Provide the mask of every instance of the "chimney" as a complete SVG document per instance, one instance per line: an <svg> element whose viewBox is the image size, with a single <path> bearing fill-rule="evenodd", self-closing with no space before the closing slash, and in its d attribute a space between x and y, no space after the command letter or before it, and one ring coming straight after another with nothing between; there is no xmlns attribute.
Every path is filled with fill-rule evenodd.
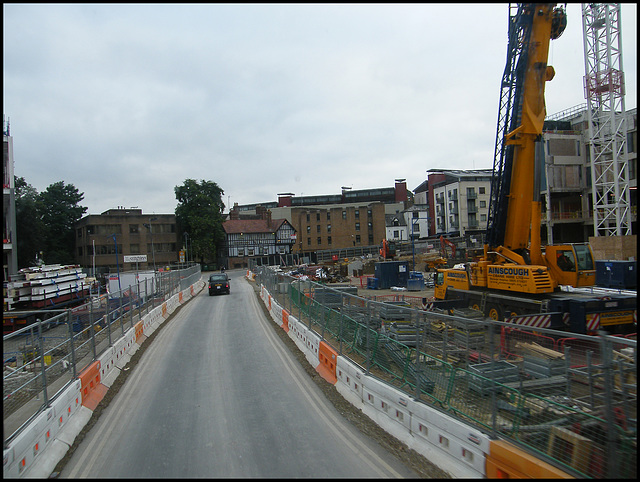
<svg viewBox="0 0 640 482"><path fill-rule="evenodd" d="M408 200L407 193L407 189L405 179L395 179L395 202L405 202Z"/></svg>
<svg viewBox="0 0 640 482"><path fill-rule="evenodd" d="M231 210L230 209L229 215L229 219L232 220L238 220L239 218L239 212L238 203L236 202Z"/></svg>
<svg viewBox="0 0 640 482"><path fill-rule="evenodd" d="M269 226L270 228L272 221L272 215L271 210L266 210L265 217L265 218L267 222L267 226Z"/></svg>

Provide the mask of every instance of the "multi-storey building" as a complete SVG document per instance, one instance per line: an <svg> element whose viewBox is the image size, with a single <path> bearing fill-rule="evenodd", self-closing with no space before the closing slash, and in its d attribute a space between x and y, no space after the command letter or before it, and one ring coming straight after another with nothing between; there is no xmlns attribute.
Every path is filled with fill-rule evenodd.
<svg viewBox="0 0 640 482"><path fill-rule="evenodd" d="M385 214L398 214L406 208L409 203L405 179L398 179L393 187L356 190L344 187L341 194L298 197L291 193L279 193L277 203L263 203L261 206L270 210L274 219L285 219L289 221L298 236L292 250L299 254L314 251L340 249L378 245L386 238ZM239 211L249 213L255 211L257 205L238 206Z"/></svg>
<svg viewBox="0 0 640 482"><path fill-rule="evenodd" d="M429 234L428 223L429 223L428 212L425 205L413 205L402 211L394 214L386 214L386 240L400 242L427 238Z"/></svg>
<svg viewBox="0 0 640 482"><path fill-rule="evenodd" d="M178 262L178 243L183 241L177 238L175 214L143 214L141 209L133 208L129 209L119 208L108 210L99 215L88 215L76 222L76 259L78 264L85 268L95 269L95 274L105 274L109 272L115 272L118 267L122 271L140 269L159 269ZM124 263L124 255L146 255L147 261ZM116 249L118 258L116 262Z"/></svg>
<svg viewBox="0 0 640 482"><path fill-rule="evenodd" d="M9 280L9 275L16 274L18 270L17 261L16 213L15 212L15 184L14 169L13 146L13 140L10 134L9 123L3 120L3 272L4 280Z"/></svg>
<svg viewBox="0 0 640 482"><path fill-rule="evenodd" d="M478 234L486 231L491 184L492 170L428 170L428 184L429 212L435 221L433 233L437 235L454 236L464 236L468 234Z"/></svg>
<svg viewBox="0 0 640 482"><path fill-rule="evenodd" d="M588 124L585 105L581 105L553 115L545 123L543 135L543 148L540 153L544 156L541 192L542 222L541 236L548 244L567 242L587 241L589 237L594 235L593 218L592 178L588 144ZM627 110L627 144L629 175L629 188L631 209L632 233L636 234L637 210L637 109Z"/></svg>

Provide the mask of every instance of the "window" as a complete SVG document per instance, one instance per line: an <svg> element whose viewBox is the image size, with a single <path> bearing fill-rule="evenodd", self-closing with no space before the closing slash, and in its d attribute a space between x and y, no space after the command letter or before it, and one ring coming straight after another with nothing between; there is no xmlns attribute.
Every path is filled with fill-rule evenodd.
<svg viewBox="0 0 640 482"><path fill-rule="evenodd" d="M306 215L306 221L309 222L310 220L310 215L308 212Z"/></svg>
<svg viewBox="0 0 640 482"><path fill-rule="evenodd" d="M311 244L311 239L309 236L307 239L307 245L310 246Z"/></svg>
<svg viewBox="0 0 640 482"><path fill-rule="evenodd" d="M312 227L308 226L306 227L307 233L308 234L310 234L311 228Z"/></svg>
<svg viewBox="0 0 640 482"><path fill-rule="evenodd" d="M360 231L360 223L355 223L355 229L356 231Z"/></svg>
<svg viewBox="0 0 640 482"><path fill-rule="evenodd" d="M130 253L133 254L140 254L140 245L137 243L131 243L130 246Z"/></svg>
<svg viewBox="0 0 640 482"><path fill-rule="evenodd" d="M327 233L331 233L331 224L328 224L327 227Z"/></svg>
<svg viewBox="0 0 640 482"><path fill-rule="evenodd" d="M373 230L373 226L372 222L368 222L368 227L369 231L372 231Z"/></svg>
<svg viewBox="0 0 640 482"><path fill-rule="evenodd" d="M318 211L316 214L316 221L320 221L320 214Z"/></svg>
<svg viewBox="0 0 640 482"><path fill-rule="evenodd" d="M346 220L347 216L346 215L346 210L343 210L342 213L342 218Z"/></svg>
<svg viewBox="0 0 640 482"><path fill-rule="evenodd" d="M418 211L414 211L412 214L412 216L414 219L418 219L419 217L419 213Z"/></svg>
<svg viewBox="0 0 640 482"><path fill-rule="evenodd" d="M327 241L328 245L331 246L332 244L332 237L330 236L328 236Z"/></svg>
<svg viewBox="0 0 640 482"><path fill-rule="evenodd" d="M355 219L359 219L359 211L357 208L355 211Z"/></svg>
<svg viewBox="0 0 640 482"><path fill-rule="evenodd" d="M479 190L479 194L485 194L485 187L479 187L478 190Z"/></svg>
<svg viewBox="0 0 640 482"><path fill-rule="evenodd" d="M317 238L317 244L320 245L321 245L321 238L319 235Z"/></svg>
<svg viewBox="0 0 640 482"><path fill-rule="evenodd" d="M129 227L129 233L132 234L139 234L139 225L137 224L130 224Z"/></svg>
<svg viewBox="0 0 640 482"><path fill-rule="evenodd" d="M482 208L486 208L486 201L481 200L480 202L479 200L479 207Z"/></svg>
<svg viewBox="0 0 640 482"><path fill-rule="evenodd" d="M319 225L316 226L317 230L316 228L317 233L320 233L321 231L321 226Z"/></svg>
<svg viewBox="0 0 640 482"><path fill-rule="evenodd" d="M356 235L356 239L355 240L356 244L360 244L361 242L361 237L360 235Z"/></svg>
<svg viewBox="0 0 640 482"><path fill-rule="evenodd" d="M327 211L326 216L327 221L331 220L330 219L330 211Z"/></svg>

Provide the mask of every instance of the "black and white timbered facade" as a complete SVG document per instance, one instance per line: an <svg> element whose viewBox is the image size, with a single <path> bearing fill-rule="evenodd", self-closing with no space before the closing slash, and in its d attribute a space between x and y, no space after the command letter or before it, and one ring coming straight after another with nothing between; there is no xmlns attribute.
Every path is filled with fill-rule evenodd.
<svg viewBox="0 0 640 482"><path fill-rule="evenodd" d="M285 219L271 220L269 215L264 219L231 219L223 223L223 227L226 237L224 251L226 259L221 261L227 268L235 268L248 267L249 258L257 257L272 258L276 264L279 257L291 253L296 240L296 232L292 225Z"/></svg>

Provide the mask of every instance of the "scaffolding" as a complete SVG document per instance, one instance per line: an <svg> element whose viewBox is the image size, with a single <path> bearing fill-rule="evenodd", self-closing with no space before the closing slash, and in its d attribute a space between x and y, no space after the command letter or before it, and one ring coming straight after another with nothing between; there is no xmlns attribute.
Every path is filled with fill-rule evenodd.
<svg viewBox="0 0 640 482"><path fill-rule="evenodd" d="M584 89L587 101L588 139L591 169L594 224L594 236L622 236L631 234L631 219L626 115L624 98L625 94L624 76L622 62L622 46L619 4L582 4L582 15L585 61Z"/></svg>

